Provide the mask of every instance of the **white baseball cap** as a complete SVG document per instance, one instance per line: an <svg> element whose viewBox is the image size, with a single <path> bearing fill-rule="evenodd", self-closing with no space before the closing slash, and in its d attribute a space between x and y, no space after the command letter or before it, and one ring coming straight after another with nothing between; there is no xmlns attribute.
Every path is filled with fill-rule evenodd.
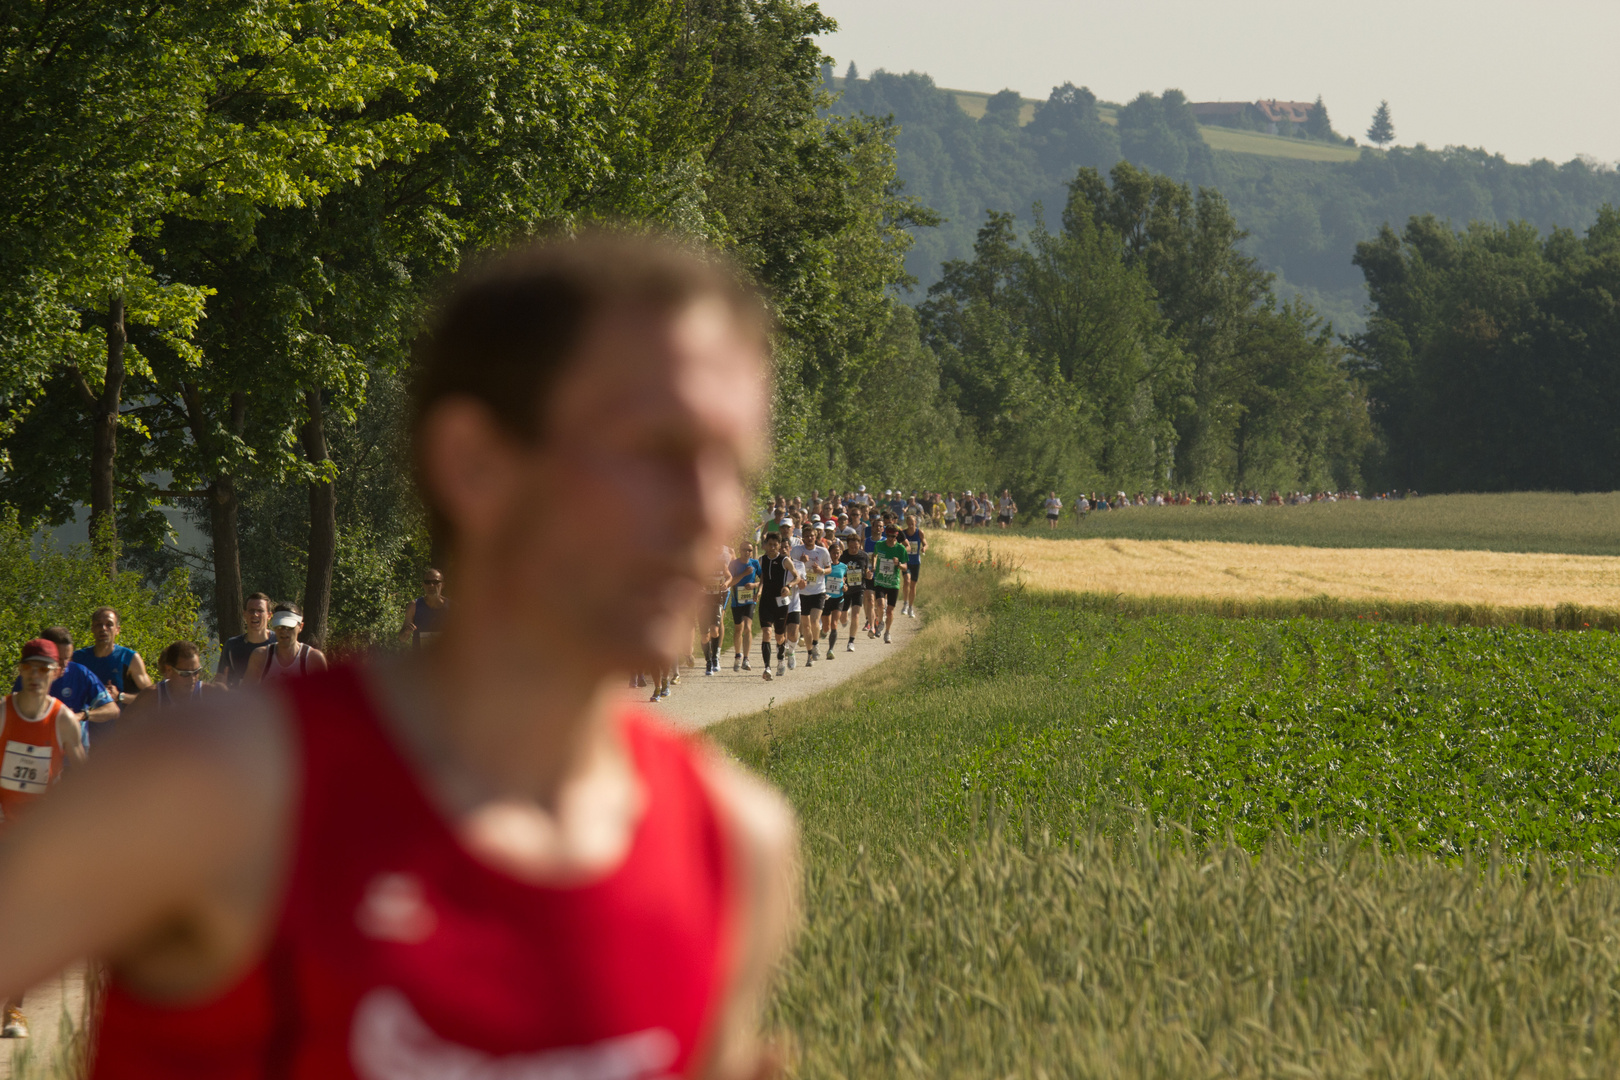
<svg viewBox="0 0 1620 1080"><path fill-rule="evenodd" d="M299 627L304 621L302 616L294 612L285 610L275 613L272 617L269 624L271 628L282 627Z"/></svg>

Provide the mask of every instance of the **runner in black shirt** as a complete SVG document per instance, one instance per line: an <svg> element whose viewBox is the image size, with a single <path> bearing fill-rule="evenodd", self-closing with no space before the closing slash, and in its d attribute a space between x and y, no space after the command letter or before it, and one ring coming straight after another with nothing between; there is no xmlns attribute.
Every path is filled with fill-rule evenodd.
<svg viewBox="0 0 1620 1080"><path fill-rule="evenodd" d="M761 628L761 647L764 660L763 678L768 681L773 678L771 667L771 648L773 633L776 640L776 657L779 664L784 660L787 629L787 617L790 604L792 587L801 580L789 557L783 553L779 535L767 532L763 538L764 551L760 561L761 590L758 605Z"/></svg>
<svg viewBox="0 0 1620 1080"><path fill-rule="evenodd" d="M273 601L266 593L256 592L247 597L244 610L245 633L230 638L223 643L214 683L231 688L237 687L246 675L251 658L257 650L273 646L277 638L267 629Z"/></svg>

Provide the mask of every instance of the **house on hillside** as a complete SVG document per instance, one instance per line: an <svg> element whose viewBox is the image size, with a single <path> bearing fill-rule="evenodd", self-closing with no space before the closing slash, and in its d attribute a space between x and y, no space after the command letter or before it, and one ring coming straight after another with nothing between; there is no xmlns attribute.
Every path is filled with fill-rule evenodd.
<svg viewBox="0 0 1620 1080"><path fill-rule="evenodd" d="M1311 102L1264 100L1250 102L1193 102L1190 106L1199 123L1203 124L1259 131L1275 135L1309 137L1306 126L1315 103Z"/></svg>

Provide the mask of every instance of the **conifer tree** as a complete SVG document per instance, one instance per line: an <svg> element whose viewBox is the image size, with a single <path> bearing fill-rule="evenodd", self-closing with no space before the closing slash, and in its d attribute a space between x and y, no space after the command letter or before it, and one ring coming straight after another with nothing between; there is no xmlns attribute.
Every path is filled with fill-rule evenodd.
<svg viewBox="0 0 1620 1080"><path fill-rule="evenodd" d="M1384 100L1377 109L1367 132L1368 139L1382 148L1394 139L1395 134L1391 118L1388 102Z"/></svg>

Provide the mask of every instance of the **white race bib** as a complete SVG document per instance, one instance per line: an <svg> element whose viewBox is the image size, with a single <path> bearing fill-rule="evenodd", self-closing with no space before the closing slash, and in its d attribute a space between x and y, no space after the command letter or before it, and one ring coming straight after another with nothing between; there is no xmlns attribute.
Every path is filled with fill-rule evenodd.
<svg viewBox="0 0 1620 1080"><path fill-rule="evenodd" d="M791 597L787 596L778 596L775 603L779 606L787 606L791 601Z"/></svg>
<svg viewBox="0 0 1620 1080"><path fill-rule="evenodd" d="M878 572L886 577L893 575L897 570L897 559L886 557L880 557L878 564Z"/></svg>
<svg viewBox="0 0 1620 1080"><path fill-rule="evenodd" d="M53 747L8 740L3 757L0 761L0 789L31 795L44 793L49 784L53 754Z"/></svg>

